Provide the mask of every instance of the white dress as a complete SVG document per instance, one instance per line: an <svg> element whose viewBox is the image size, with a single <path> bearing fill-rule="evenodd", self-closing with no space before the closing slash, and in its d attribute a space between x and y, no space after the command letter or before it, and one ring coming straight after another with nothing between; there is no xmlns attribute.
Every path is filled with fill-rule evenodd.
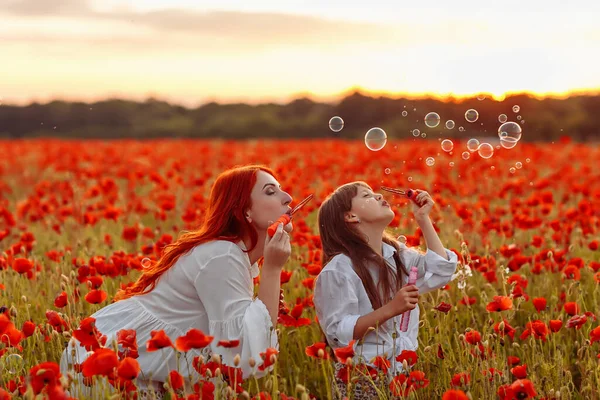
<svg viewBox="0 0 600 400"><path fill-rule="evenodd" d="M350 258L342 253L332 258L316 279L314 291L314 302L319 322L329 344L333 349L347 346L353 338L353 331L358 318L374 311L361 280L354 270ZM405 350L416 350L418 346L417 336L420 310L418 305L411 312L408 329L405 333L400 331L401 314L390 319L380 326L378 330L367 333L364 338L363 345L359 347L357 339L354 345L354 363L363 362L374 367L371 361L377 356L383 356L391 361L390 375L402 371L402 363L395 363L395 357ZM399 258L409 272L412 266L418 267L418 279L416 284L420 295L444 286L450 281L457 267L457 257L455 253L445 248L449 261L429 249L425 255L400 243ZM395 272L396 266L393 255L396 251L393 246L383 243L382 254L389 266ZM378 280L378 272L373 267L370 271L376 284ZM404 285L407 285L408 277L404 275ZM392 336L395 329L396 339Z"/></svg>
<svg viewBox="0 0 600 400"><path fill-rule="evenodd" d="M254 298L253 279L260 273L257 264L251 265L243 242L235 243L218 239L198 246L187 254L180 257L176 263L162 275L156 286L150 293L133 297L110 304L93 314L97 329L107 337L107 348L116 338L117 332L123 329L136 329L141 374L138 378L138 387L145 388L148 382L166 382L170 370L178 370L185 378L190 374L196 379L199 375L192 366L192 361L195 356L202 354L207 358L211 352L221 354L223 364L234 366L234 356L240 355L244 379L253 374L259 377L269 371L257 371L262 361L260 354L268 348L278 348L278 340L265 304L258 298ZM181 356L178 364L175 349L167 348L152 352L146 351L146 342L151 338L151 331L164 330L174 344L177 338L186 334L192 327L215 337L210 346L202 351L190 350L187 354L187 361ZM60 364L63 375L73 367L67 364L81 363L88 357L87 351L74 338L63 354ZM219 340L241 340L237 348L216 347ZM257 361L254 369L249 366L250 357ZM77 354L73 360L71 353L74 348Z"/></svg>

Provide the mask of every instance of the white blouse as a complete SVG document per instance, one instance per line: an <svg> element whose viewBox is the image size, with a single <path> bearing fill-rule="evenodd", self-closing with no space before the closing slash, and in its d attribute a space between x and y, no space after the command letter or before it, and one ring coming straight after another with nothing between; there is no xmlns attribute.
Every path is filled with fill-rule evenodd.
<svg viewBox="0 0 600 400"><path fill-rule="evenodd" d="M107 337L107 346L115 340L118 331L124 329L136 329L141 373L138 378L138 387L144 387L144 381L166 382L170 370L178 370L185 378L190 374L195 378L200 377L191 364L195 356L202 354L207 358L212 353L221 354L223 364L234 366L234 356L239 353L241 360L239 366L243 371L244 379L253 374L259 377L267 373L271 367L262 372L257 369L263 362L260 354L268 348L278 348L278 339L265 304L258 298L254 298L253 278L260 273L256 263L251 266L243 242L235 243L222 240L216 240L198 246L178 260L159 280L156 286L150 293L133 297L110 304L92 315L96 320L96 328ZM209 349L188 351L186 358L180 356L178 369L177 352L171 347L152 352L146 351L146 343L151 337L151 331L164 330L174 344L177 338L186 334L192 327L214 337ZM74 339L64 352L60 363L63 374L67 372L69 363L81 363L88 357L86 350ZM219 340L241 340L237 348L216 347ZM256 366L251 368L248 361L252 358L256 361ZM70 358L73 347L77 352L75 359ZM71 347L76 341L78 346Z"/></svg>
<svg viewBox="0 0 600 400"><path fill-rule="evenodd" d="M314 302L319 323L325 334L329 345L334 349L347 346L353 338L354 327L359 317L374 311L361 280L354 270L350 258L343 254L337 254L322 270L316 280L314 291ZM355 354L354 363L362 362L374 366L371 361L377 356L383 356L391 361L390 374L402 371L402 364L395 361L395 357L405 350L417 350L418 344L419 305L411 313L407 332L400 332L400 323L402 315L389 319L376 330L366 334L361 347L358 343L359 339L355 341L354 348ZM399 258L409 272L412 266L418 267L418 277L416 285L420 295L444 286L451 280L457 266L457 257L455 253L445 248L449 261L429 249L425 255L400 243ZM383 242L382 255L395 273L396 265L393 255L397 249ZM372 267L370 271L376 284L378 281L378 271ZM409 279L404 273L404 286ZM396 339L393 338L394 328L396 332Z"/></svg>

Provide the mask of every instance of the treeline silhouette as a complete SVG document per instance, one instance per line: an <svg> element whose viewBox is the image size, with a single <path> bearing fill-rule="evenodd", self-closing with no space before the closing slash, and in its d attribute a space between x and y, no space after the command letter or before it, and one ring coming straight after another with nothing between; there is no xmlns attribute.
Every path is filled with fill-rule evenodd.
<svg viewBox="0 0 600 400"><path fill-rule="evenodd" d="M430 98L412 99L380 97L374 98L355 92L336 104L320 103L303 97L284 105L270 103L258 105L210 103L191 109L154 99L138 102L113 99L92 103L55 101L44 104L33 103L26 106L0 105L0 138L60 137L65 138L123 139L170 138L210 138L233 139L268 138L315 138L338 137L352 139L363 138L366 131L375 126L383 128L390 138L411 137L411 131L416 128L427 133L443 131L445 137L462 137L466 134L497 135L499 114L506 114L509 121L521 122L516 117L521 115L524 141L553 141L564 135L578 141L596 141L600 136L600 95L576 95L563 99L547 98L539 99L526 95L513 95L500 102L487 98L480 100L476 98L439 100ZM436 111L441 117L441 124L435 128L427 128L422 120L429 111ZM334 134L328 127L329 118L336 115L343 118L346 127L338 134ZM467 122L464 116L466 109L475 108L479 113L479 119L474 123ZM445 129L444 122L451 119L457 124L452 130ZM514 104L521 108L518 113L513 112ZM468 134L458 130L462 125Z"/></svg>

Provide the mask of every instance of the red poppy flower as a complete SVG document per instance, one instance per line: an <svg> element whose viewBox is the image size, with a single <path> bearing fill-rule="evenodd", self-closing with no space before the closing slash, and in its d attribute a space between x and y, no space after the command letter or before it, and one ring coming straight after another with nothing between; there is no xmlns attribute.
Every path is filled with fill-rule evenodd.
<svg viewBox="0 0 600 400"><path fill-rule="evenodd" d="M517 379L522 379L526 378L527 374L527 370L526 372L527 367L526 364L524 364L522 365L513 367L510 371Z"/></svg>
<svg viewBox="0 0 600 400"><path fill-rule="evenodd" d="M58 308L62 308L66 306L68 302L67 293L64 291L63 291L55 298L54 302L54 306Z"/></svg>
<svg viewBox="0 0 600 400"><path fill-rule="evenodd" d="M180 373L175 370L171 370L169 374L169 382L174 391L182 390L184 387L184 381L183 377Z"/></svg>
<svg viewBox="0 0 600 400"><path fill-rule="evenodd" d="M391 365L390 361L386 358L381 356L377 356L372 360L371 361L376 368L380 370L386 375L388 370Z"/></svg>
<svg viewBox="0 0 600 400"><path fill-rule="evenodd" d="M516 356L507 356L507 362L509 366L514 366L520 363L520 358Z"/></svg>
<svg viewBox="0 0 600 400"><path fill-rule="evenodd" d="M465 333L465 340L469 343L473 345L474 345L481 342L481 335L478 331L472 330L471 330Z"/></svg>
<svg viewBox="0 0 600 400"><path fill-rule="evenodd" d="M405 359L409 366L415 365L418 359L418 356L416 352L411 350L404 350L396 357L396 361L402 363Z"/></svg>
<svg viewBox="0 0 600 400"><path fill-rule="evenodd" d="M600 341L600 326L598 326L590 331L590 342L593 343L597 341Z"/></svg>
<svg viewBox="0 0 600 400"><path fill-rule="evenodd" d="M203 348L207 346L212 342L214 338L213 336L206 335L200 330L195 328L191 328L185 335L180 337L176 339L175 346L176 349L183 352L187 352L191 349L198 349Z"/></svg>
<svg viewBox="0 0 600 400"><path fill-rule="evenodd" d="M577 330L581 328L587 321L587 316L585 315L574 315L574 316L570 318L567 322L566 327L569 328L576 328Z"/></svg>
<svg viewBox="0 0 600 400"><path fill-rule="evenodd" d="M30 373L30 382L35 394L40 394L44 388L60 385L60 381L59 380L61 376L59 364L53 362L43 362L31 368Z"/></svg>
<svg viewBox="0 0 600 400"><path fill-rule="evenodd" d="M533 383L527 379L521 379L513 382L510 386L510 388L514 396L519 399L524 399L533 398L537 396Z"/></svg>
<svg viewBox="0 0 600 400"><path fill-rule="evenodd" d="M489 303L486 307L487 311L492 312L498 312L512 309L513 304L511 298L504 296L494 296L493 301Z"/></svg>
<svg viewBox="0 0 600 400"><path fill-rule="evenodd" d="M550 330L555 333L559 331L562 327L563 323L561 320L550 320L549 323Z"/></svg>
<svg viewBox="0 0 600 400"><path fill-rule="evenodd" d="M305 348L305 354L309 356L309 357L323 359L329 359L329 355L326 349L326 343L320 342L319 342Z"/></svg>
<svg viewBox="0 0 600 400"><path fill-rule="evenodd" d="M91 377L97 375L110 377L114 377L114 371L119 365L117 354L112 350L105 348L99 348L82 363L82 374L86 377Z"/></svg>
<svg viewBox="0 0 600 400"><path fill-rule="evenodd" d="M93 304L97 304L101 303L105 301L107 297L107 293L105 291L101 290L97 290L93 289L95 290L91 290L86 294L85 299L88 303Z"/></svg>
<svg viewBox="0 0 600 400"><path fill-rule="evenodd" d="M240 340L222 340L217 343L218 348L219 347L230 348L234 348L239 346L240 342Z"/></svg>
<svg viewBox="0 0 600 400"><path fill-rule="evenodd" d="M107 338L106 336L101 334L97 329L95 325L95 318L91 317L88 317L81 321L79 328L73 332L73 336L77 339L86 350L91 351L95 350L102 346L106 344Z"/></svg>
<svg viewBox="0 0 600 400"><path fill-rule="evenodd" d="M334 353L336 357L339 362L345 364L348 359L352 359L354 356L354 348L355 340L351 340L353 341L350 341L349 345L341 348L334 349Z"/></svg>
<svg viewBox="0 0 600 400"><path fill-rule="evenodd" d="M260 355L264 363L260 365L258 369L261 371L263 371L267 368L273 365L276 361L277 357L276 357L279 353L277 349L271 348L267 348L266 352L261 352Z"/></svg>
<svg viewBox="0 0 600 400"><path fill-rule="evenodd" d="M147 351L151 352L159 350L163 348L170 347L174 347L170 339L162 329L158 331L151 331L151 339L148 340L146 344Z"/></svg>
<svg viewBox="0 0 600 400"><path fill-rule="evenodd" d="M444 313L448 313L452 307L452 305L444 302L442 302L435 307L433 308L439 311Z"/></svg>
<svg viewBox="0 0 600 400"><path fill-rule="evenodd" d="M537 298L533 298L532 302L537 311L540 312L546 309L547 305L547 301L545 298L541 297Z"/></svg>
<svg viewBox="0 0 600 400"><path fill-rule="evenodd" d="M140 372L140 367L138 361L135 359L130 357L126 357L121 360L117 369L117 374L119 378L126 380L131 380L136 379Z"/></svg>
<svg viewBox="0 0 600 400"><path fill-rule="evenodd" d="M572 316L573 316L579 313L579 307L577 303L573 302L568 302L564 304L564 309L566 313Z"/></svg>
<svg viewBox="0 0 600 400"><path fill-rule="evenodd" d="M136 331L133 329L122 329L117 332L117 344L123 347L124 351L119 351L119 358L123 359L124 357L137 358L139 357L138 350L138 346L136 340Z"/></svg>
<svg viewBox="0 0 600 400"><path fill-rule="evenodd" d="M464 385L468 385L471 381L470 374L466 372L459 372L461 373L456 373L453 377L451 381L452 386L459 387Z"/></svg>
<svg viewBox="0 0 600 400"><path fill-rule="evenodd" d="M469 400L469 397L461 390L448 390L442 395L442 400Z"/></svg>

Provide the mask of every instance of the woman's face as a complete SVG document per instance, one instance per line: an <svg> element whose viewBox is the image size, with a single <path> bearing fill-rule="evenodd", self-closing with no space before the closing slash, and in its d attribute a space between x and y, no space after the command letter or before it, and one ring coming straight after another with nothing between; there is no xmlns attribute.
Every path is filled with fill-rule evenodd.
<svg viewBox="0 0 600 400"><path fill-rule="evenodd" d="M257 171L257 180L251 192L251 206L246 212L246 216L256 228L258 232L263 232L282 215L290 212L292 208L288 205L292 202L292 198L289 194L282 190L280 185L276 179L271 175L261 170ZM283 228L290 233L293 228L292 221Z"/></svg>
<svg viewBox="0 0 600 400"><path fill-rule="evenodd" d="M394 213L389 203L383 199L383 195L373 192L370 188L360 185L357 188L357 193L352 200L352 207L350 211L346 213L345 218L347 222L357 222L369 224L370 223L381 224L386 226L394 219Z"/></svg>

